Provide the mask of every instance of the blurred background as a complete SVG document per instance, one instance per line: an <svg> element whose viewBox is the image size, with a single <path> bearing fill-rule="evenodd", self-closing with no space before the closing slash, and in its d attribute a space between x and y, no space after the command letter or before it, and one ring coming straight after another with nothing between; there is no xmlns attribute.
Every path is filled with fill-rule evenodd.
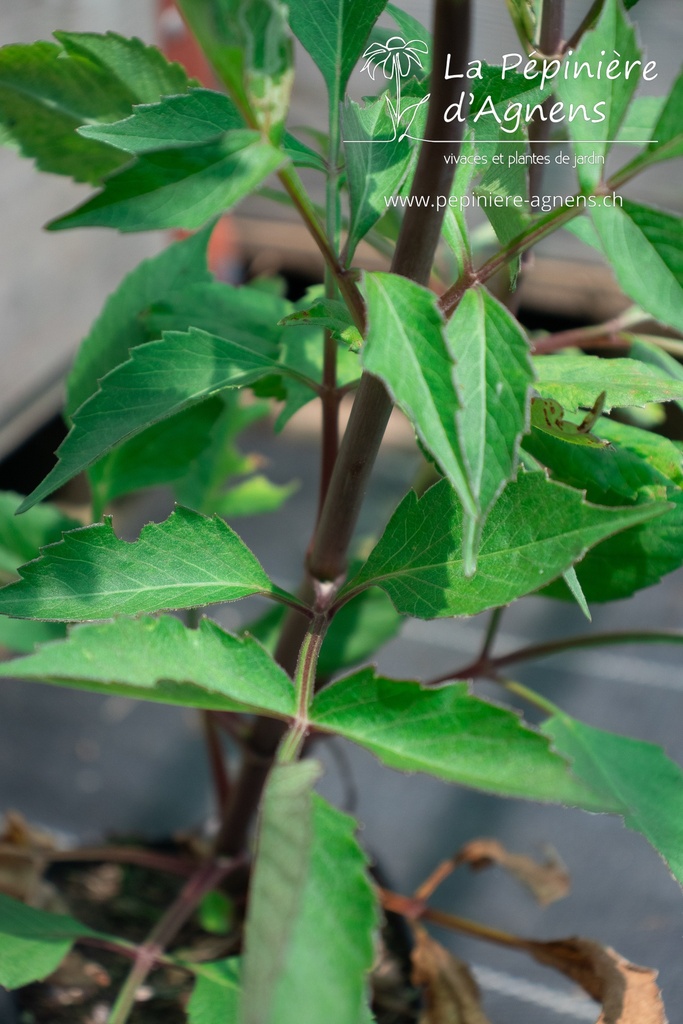
<svg viewBox="0 0 683 1024"><path fill-rule="evenodd" d="M615 947L630 960L658 967L671 1020L682 1003L680 891L650 846L613 819L482 796L419 776L407 777L379 768L371 756L336 742L318 750L327 767L323 791L361 819L364 841L394 888L410 892L439 860L476 835L494 836L513 850L539 854L548 844L556 849L573 876L573 893L564 901L542 911L499 872L453 877L438 893L436 904L498 927L539 938L583 934ZM0 689L0 810L17 809L31 822L91 841L105 831L160 836L198 826L209 811L209 782L200 727L191 712L10 682ZM65 429L59 418L65 371L104 300L128 270L169 242L163 233L124 236L96 229L48 234L41 230L46 221L82 201L89 189L37 171L9 149L0 152L0 488L27 492L44 476ZM519 675L585 722L659 743L682 763L683 675L676 652L629 647L539 662ZM269 475L277 482L299 481L299 489L278 513L236 525L278 584L295 589L313 520L317 481L316 416L309 406L294 418L276 442L263 426L252 429L248 444L267 461ZM2 44L48 38L54 29L119 32L157 43L196 74L204 75L173 4L142 0L2 0ZM525 277L521 299L525 323L555 328L602 321L626 306L611 275L590 250L564 231L543 243ZM294 297L322 276L319 258L304 229L276 204L251 199L224 223L213 245L214 268L224 279L237 280L263 273L283 274ZM596 1019L595 1006L573 986L515 954L443 934L438 936L475 965L491 1019L498 1024L545 1024ZM431 677L472 659L487 624L479 619L409 624L378 656L381 671L399 677ZM419 464L409 428L397 416L392 423L359 530L376 533L410 483ZM657 60L659 78L649 86L654 95L664 95L676 74L683 43L680 0L642 0L633 11L648 58ZM683 601L680 572L657 587L610 608L593 608L594 629L681 628ZM578 608L531 597L510 610L503 621L499 650L586 629ZM472 56L495 63L518 45L500 0L478 0ZM670 162L629 186L637 200L675 211L683 210L680 166ZM291 124L325 123L319 75L306 54L297 52L298 72ZM168 494L154 491L120 505L116 513L116 531L132 538L144 522L163 519L171 508ZM260 611L246 602L221 610L220 621L234 629ZM571 172L553 169L544 192L573 192ZM428 25L430 5L424 0L410 0L401 6ZM567 0L569 29L578 24L589 3ZM361 249L357 262L379 268L377 254Z"/></svg>

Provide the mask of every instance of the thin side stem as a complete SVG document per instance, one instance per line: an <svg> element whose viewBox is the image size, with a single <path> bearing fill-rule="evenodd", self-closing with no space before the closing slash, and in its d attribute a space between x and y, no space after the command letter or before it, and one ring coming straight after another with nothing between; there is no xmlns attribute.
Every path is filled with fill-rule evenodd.
<svg viewBox="0 0 683 1024"><path fill-rule="evenodd" d="M215 888L237 864L220 860L211 860L204 864L188 881L181 892L151 931L147 939L137 950L132 968L120 991L109 1018L108 1024L125 1024L135 1002L138 991L150 972L158 963L167 945L171 942L194 911L205 894Z"/></svg>
<svg viewBox="0 0 683 1024"><path fill-rule="evenodd" d="M648 631L628 632L617 631L601 633L584 634L521 648L508 654L496 657L480 657L471 663L457 669L452 672L429 681L426 685L431 686L455 679L495 676L499 670L520 662L534 660L573 650L615 645L657 643L683 644L683 633Z"/></svg>
<svg viewBox="0 0 683 1024"><path fill-rule="evenodd" d="M513 239L490 258L475 271L465 271L455 283L443 293L439 300L439 305L446 319L452 316L466 290L474 285L484 283L510 261L582 213L584 208L574 205L578 197L574 195L569 203L561 205L546 215L538 219L534 225ZM622 168L605 184L604 189L608 194L625 184L647 167L651 161L646 154L637 157Z"/></svg>
<svg viewBox="0 0 683 1024"><path fill-rule="evenodd" d="M575 48L578 44L586 31L590 29L596 20L600 13L604 4L604 0L595 0L575 31L566 43L566 50Z"/></svg>
<svg viewBox="0 0 683 1024"><path fill-rule="evenodd" d="M507 606L501 606L494 609L491 615L480 654L480 660L488 659L489 655L494 643L505 611Z"/></svg>
<svg viewBox="0 0 683 1024"><path fill-rule="evenodd" d="M554 333L540 339L533 343L533 351L537 354L544 354L557 351L567 347L589 347L591 343L600 341L605 338L613 338L626 329L646 319L647 315L639 309L631 307L623 313L604 323L587 327L572 329ZM627 344L624 340L621 345Z"/></svg>

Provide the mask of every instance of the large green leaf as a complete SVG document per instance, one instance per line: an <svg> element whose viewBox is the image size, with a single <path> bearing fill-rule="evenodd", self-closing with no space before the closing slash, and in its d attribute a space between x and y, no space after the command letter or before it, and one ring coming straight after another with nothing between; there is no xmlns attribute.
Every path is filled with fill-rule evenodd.
<svg viewBox="0 0 683 1024"><path fill-rule="evenodd" d="M193 32L239 108L275 139L279 136L287 113L293 76L292 42L287 23L287 6L280 0L179 0L178 5Z"/></svg>
<svg viewBox="0 0 683 1024"><path fill-rule="evenodd" d="M534 386L541 396L559 401L566 410L576 410L580 407L591 408L602 391L606 392L605 412L614 407L641 406L651 402L660 402L683 398L683 382L672 380L659 371L636 360L624 358L609 359L579 354L562 354L558 355L534 357L534 363L538 378Z"/></svg>
<svg viewBox="0 0 683 1024"><path fill-rule="evenodd" d="M336 109L344 94L350 74L361 55L365 43L372 27L386 5L387 0L289 0L289 16L292 30L313 59L322 74L327 86L330 100L330 109Z"/></svg>
<svg viewBox="0 0 683 1024"><path fill-rule="evenodd" d="M365 668L327 687L315 697L310 714L316 728L343 736L370 750L386 765L404 771L421 771L443 779L502 795L571 804L594 809L611 809L611 805L599 800L589 789L572 779L566 761L551 750L545 738L521 721L517 714L474 697L464 682L426 689L415 682L399 681L375 676L374 668Z"/></svg>
<svg viewBox="0 0 683 1024"><path fill-rule="evenodd" d="M103 619L119 614L135 614L231 601L253 594L280 596L286 593L271 583L257 559L236 534L218 517L208 518L179 506L164 523L145 525L137 542L129 543L116 537L110 520L66 533L62 541L44 548L41 557L20 568L21 579L0 590L0 613L17 617L63 621Z"/></svg>
<svg viewBox="0 0 683 1024"><path fill-rule="evenodd" d="M222 337L227 331L231 339L245 347L270 354L270 345L278 342L282 336L282 330L276 323L291 310L291 305L279 296L247 287L236 287L213 280L187 284L188 286L151 304L144 312L142 318L151 335L159 336L165 331L187 331L191 326Z"/></svg>
<svg viewBox="0 0 683 1024"><path fill-rule="evenodd" d="M83 124L115 121L129 114L134 103L154 103L164 94L185 92L189 84L186 73L180 64L169 64L157 49L144 45L139 39L125 39L113 33L101 35L60 32L55 34L62 46L47 42L6 46L0 50L0 126L4 129L5 140L17 145L24 155L35 159L39 169L72 176L78 181L96 183L127 161L123 155L96 141L79 137L74 130Z"/></svg>
<svg viewBox="0 0 683 1024"><path fill-rule="evenodd" d="M625 200L622 206L596 206L591 208L591 216L605 253L611 264L620 287L632 300L662 323L679 329L683 318L683 225L681 218Z"/></svg>
<svg viewBox="0 0 683 1024"><path fill-rule="evenodd" d="M50 913L24 905L0 893L0 985L12 989L43 979L55 970L77 939L84 936L108 938L80 923L70 916Z"/></svg>
<svg viewBox="0 0 683 1024"><path fill-rule="evenodd" d="M373 933L378 924L374 897L366 872L367 862L354 837L355 822L311 793L320 768L314 761L276 767L271 774L264 793L246 930L240 1024L318 1024L322 1019L331 1024L358 1024L365 1002L366 977L373 960Z"/></svg>
<svg viewBox="0 0 683 1024"><path fill-rule="evenodd" d="M576 568L577 576L588 602L602 602L629 597L635 592L658 582L664 575L677 569L683 564L683 492L673 487L666 491L668 508L664 515L654 520L635 526L607 539L591 550ZM568 596L561 582L557 581L546 590L550 596L564 598Z"/></svg>
<svg viewBox="0 0 683 1024"><path fill-rule="evenodd" d="M246 122L233 102L225 94L207 89L192 89L188 94L166 97L157 103L136 106L132 115L112 124L85 125L78 132L86 138L98 140L130 153L136 154L159 148L180 147L213 140L225 132L246 127ZM283 149L295 164L325 171L325 165L320 156L286 131L283 138Z"/></svg>
<svg viewBox="0 0 683 1024"><path fill-rule="evenodd" d="M27 509L54 491L120 443L154 424L178 413L225 388L241 387L277 370L279 365L272 357L223 338L219 338L202 331L191 329L186 333L167 332L162 339L134 348L129 359L102 379L99 390L74 414L72 428L57 452L59 461L50 473L22 504L21 510Z"/></svg>
<svg viewBox="0 0 683 1024"><path fill-rule="evenodd" d="M227 131L245 127L244 119L230 98L223 94L210 89L192 89L188 94L167 97L157 103L137 106L129 117L111 124L85 125L79 129L79 134L86 138L98 140L130 153L136 154L159 148L183 147L187 145L210 142Z"/></svg>
<svg viewBox="0 0 683 1024"><path fill-rule="evenodd" d="M386 96L362 107L350 100L346 104L343 115L344 141L350 208L347 249L350 263L358 243L386 211L386 199L394 195L407 175L412 152L408 138L398 137L386 108Z"/></svg>
<svg viewBox="0 0 683 1024"><path fill-rule="evenodd" d="M658 746L591 727L563 713L559 713L547 720L543 726L558 751L571 760L573 773L621 814L627 827L644 835L665 860L676 879L683 885L683 772Z"/></svg>
<svg viewBox="0 0 683 1024"><path fill-rule="evenodd" d="M144 261L124 278L116 290L110 295L80 348L67 380L67 411L70 415L87 399L96 392L99 379L128 358L129 350L142 343L151 340L150 334L142 319L142 314L154 305L170 301L175 296L194 284L213 280L207 268L206 251L211 231L211 226L184 240L173 244L154 257Z"/></svg>
<svg viewBox="0 0 683 1024"><path fill-rule="evenodd" d="M220 396L214 396L150 427L119 445L106 456L90 466L88 471L94 520L100 519L105 508L114 498L147 488L175 483L183 478L212 443L214 430L224 408ZM177 495L179 502L204 513L218 512L219 508L204 508Z"/></svg>
<svg viewBox="0 0 683 1024"><path fill-rule="evenodd" d="M524 446L536 459L549 468L557 479L585 490L588 500L608 506L647 502L655 498L666 498L669 503L667 511L660 517L632 527L604 541L591 550L576 568L578 579L588 601L604 601L627 597L635 591L659 581L662 576L683 564L683 498L680 454L672 443L663 437L603 418L596 428L601 436L614 444L608 449L568 445L546 434L535 431L525 439ZM569 594L559 579L543 593L567 599Z"/></svg>
<svg viewBox="0 0 683 1024"><path fill-rule="evenodd" d="M255 639L234 637L208 619L202 619L198 629L189 629L176 617L162 616L158 618L122 618L113 623L72 627L66 639L45 645L34 654L0 664L0 676L30 680L85 690L185 706L234 711L256 711L285 718L295 713L295 694L290 679Z"/></svg>
<svg viewBox="0 0 683 1024"><path fill-rule="evenodd" d="M462 509L446 480L430 488L419 500L411 490L392 515L384 534L360 572L341 590L340 597L348 596L369 586L379 586L388 593L398 611L423 618L476 614L488 608L501 606L536 590L580 560L589 548L611 535L667 511L664 501L628 508L601 508L584 502L582 493L547 480L544 473L524 473L506 488L493 509L484 528L476 572L470 577L465 575L461 551Z"/></svg>
<svg viewBox="0 0 683 1024"><path fill-rule="evenodd" d="M484 520L503 487L515 475L519 443L528 423L529 388L534 378L527 339L512 315L483 288L474 288L467 291L446 328L446 340L457 367L461 407L456 414L462 451L468 466L468 474L473 494Z"/></svg>
<svg viewBox="0 0 683 1024"><path fill-rule="evenodd" d="M189 1024L238 1024L239 985L238 960L232 958L227 960L198 965L190 964L186 965L196 973L196 981L187 1009Z"/></svg>
<svg viewBox="0 0 683 1024"><path fill-rule="evenodd" d="M558 97L570 110L570 105L584 105L587 116L568 117L566 123L577 157L584 158L594 155L604 158L611 147L611 141L616 138L631 98L641 78L633 73L627 78L623 73L616 78L582 75L577 78L558 76L554 81ZM595 68L600 60L607 62L615 52L619 54L622 69L627 61L637 61L641 56L633 27L625 16L620 0L606 0L594 28L585 33L578 48L571 56L571 61L580 64L586 62L589 68ZM604 161L579 164L577 171L582 188L592 190L602 178ZM593 112L597 104L603 104L597 109L603 116L603 121Z"/></svg>
<svg viewBox="0 0 683 1024"><path fill-rule="evenodd" d="M362 356L365 369L382 379L396 403L409 418L422 442L436 460L462 502L469 522L477 522L479 510L461 447L462 441L458 434L456 415L460 406L454 361L444 338L444 326L433 292L397 275L382 273L366 274L365 285L368 313L368 330ZM468 572L477 555L473 548L474 538L463 536Z"/></svg>
<svg viewBox="0 0 683 1024"><path fill-rule="evenodd" d="M105 180L102 191L69 213L51 222L48 227L52 230L91 226L113 227L123 232L132 232L177 227L192 229L200 227L213 216L233 206L257 187L265 178L282 164L284 156L261 137L258 132L245 129L235 129L212 142L147 152Z"/></svg>

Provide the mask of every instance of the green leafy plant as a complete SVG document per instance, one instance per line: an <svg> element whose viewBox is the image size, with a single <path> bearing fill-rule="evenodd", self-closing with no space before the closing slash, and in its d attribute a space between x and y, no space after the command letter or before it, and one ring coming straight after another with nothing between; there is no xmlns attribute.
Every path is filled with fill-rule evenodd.
<svg viewBox="0 0 683 1024"><path fill-rule="evenodd" d="M449 870L477 858L470 847L408 897L379 888L351 820L314 791L322 767L306 754L309 736L341 736L370 751L391 770L425 773L492 794L561 804L619 816L651 843L683 885L683 774L659 747L582 723L508 675L516 663L586 645L683 642L683 632L589 633L497 656L494 642L504 607L532 593L587 605L629 596L683 565L683 474L679 445L609 412L683 399L680 340L635 328L649 319L678 331L683 323L683 229L679 217L621 198L620 189L647 168L683 154L682 77L661 100L633 98L646 66L622 0L598 0L567 43L562 0L507 0L530 73L475 62L468 51L472 0L435 0L433 34L384 0L179 0L178 6L226 91L204 89L152 47L113 34L57 33L57 40L0 49L0 114L4 139L47 171L95 184L96 195L48 225L54 231L100 225L126 232L175 227L197 231L141 264L114 291L81 347L66 383L69 432L47 477L26 499L4 494L0 503L1 643L22 656L1 665L4 676L197 708L205 717L222 819L212 845L174 859L117 846L105 851L113 860L150 863L185 877L179 893L142 944L93 929L72 918L0 896L0 983L13 989L50 975L74 943L111 949L133 963L109 1015L110 1024L124 1024L150 971L167 966L193 986L186 1013L191 1024L352 1024L389 1018L372 983L382 908L402 914L413 930L413 987L403 1015L426 1023L485 1020L468 970L429 937L420 922L434 922L524 951L577 981L603 1005L602 1022L664 1021L654 975L585 939L541 943L504 934L430 906L432 891ZM272 484L236 446L239 434L281 401L279 425L312 399L322 407L319 512L298 594L284 591L224 519L274 509L292 490ZM216 218L275 176L277 195L300 215L326 263L325 285L294 306L274 288L222 284L208 270L205 250ZM566 226L601 252L627 297L639 306L607 324L530 336L513 313L521 259L539 240ZM408 617L433 618L491 615L479 657L440 679L396 680L381 677L367 661ZM393 406L408 417L426 464L420 478L361 553L353 542L358 513ZM328 131L311 146L287 128L295 36L321 71L329 98ZM540 152L552 129L574 149L578 191L546 211L539 176L492 154ZM173 487L179 504L165 522L148 524L134 543L120 540L105 512L114 498L161 483ZM252 595L274 602L272 610L241 636L226 632L202 609ZM195 914L208 930L232 929L231 957L200 959L175 945L181 927ZM93 524L82 527L45 500L82 471L90 479ZM478 859L503 863L536 891L549 870L488 845ZM465 214L472 196L482 198L498 248L482 256ZM345 97L352 71L363 57L379 92L359 105ZM388 272L363 272L353 257L362 238L391 258ZM607 176L605 160L616 140L638 137L638 153ZM327 204L319 211L301 183L300 167L324 176ZM619 52L612 78L563 71ZM227 791L221 732L238 746L242 763ZM470 682L496 682L502 704L477 696ZM339 440L339 401L355 391L349 423ZM549 116L574 103L584 116ZM532 707L540 726L526 721L518 707Z"/></svg>

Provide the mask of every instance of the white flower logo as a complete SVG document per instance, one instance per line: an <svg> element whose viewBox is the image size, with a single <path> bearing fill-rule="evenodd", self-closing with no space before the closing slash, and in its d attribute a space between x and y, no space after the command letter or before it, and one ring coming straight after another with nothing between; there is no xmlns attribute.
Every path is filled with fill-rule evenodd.
<svg viewBox="0 0 683 1024"><path fill-rule="evenodd" d="M401 111L401 79L407 77L414 64L422 70L423 64L419 56L428 54L428 45L420 39L414 39L407 42L401 36L392 36L384 44L375 42L368 46L363 55L365 62L361 68L362 72L367 70L374 82L376 71L381 68L385 79L395 81L396 91L396 100L394 105L388 95L387 102L395 133L401 118L411 110L412 116L401 138L407 135L411 124L417 110L429 97L425 98Z"/></svg>
<svg viewBox="0 0 683 1024"><path fill-rule="evenodd" d="M376 70L381 67L387 79L406 77L410 72L413 62L421 69L422 65L419 54L427 54L428 50L427 44L421 40L417 39L406 42L401 36L393 36L387 40L386 45L376 42L370 45L363 54L365 61L361 71L368 70L371 77L374 81Z"/></svg>

